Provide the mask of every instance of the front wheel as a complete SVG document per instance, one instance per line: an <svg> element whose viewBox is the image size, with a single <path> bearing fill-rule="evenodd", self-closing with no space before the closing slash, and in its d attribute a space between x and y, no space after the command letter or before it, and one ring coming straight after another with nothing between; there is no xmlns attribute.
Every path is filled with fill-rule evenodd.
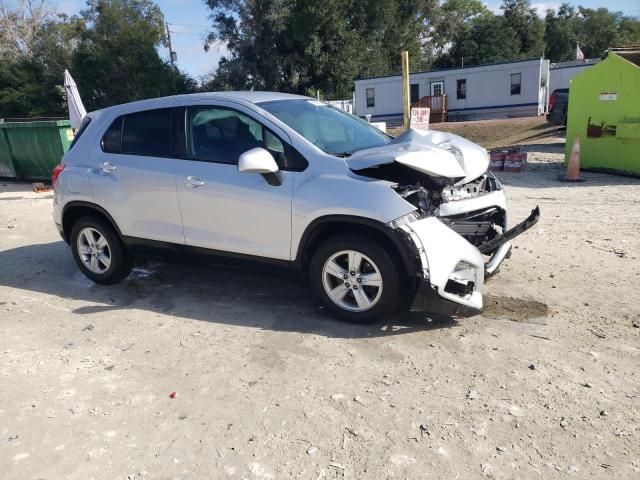
<svg viewBox="0 0 640 480"><path fill-rule="evenodd" d="M310 282L315 294L321 299L332 312L342 319L353 322L364 323L372 322L391 314L397 309L400 297L400 285L398 271L391 257L376 243L364 237L335 237L322 244L313 255L310 266Z"/></svg>

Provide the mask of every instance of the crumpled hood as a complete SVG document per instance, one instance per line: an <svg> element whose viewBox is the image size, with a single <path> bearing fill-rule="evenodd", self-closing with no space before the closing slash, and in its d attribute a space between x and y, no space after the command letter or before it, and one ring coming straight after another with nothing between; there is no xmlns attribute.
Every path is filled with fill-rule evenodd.
<svg viewBox="0 0 640 480"><path fill-rule="evenodd" d="M486 172L489 164L489 160L487 152L484 148L457 135L441 131L409 129L385 146L362 150L356 152L345 160L350 169L356 171L396 162L431 176L454 179L456 185L463 184L475 179Z"/></svg>

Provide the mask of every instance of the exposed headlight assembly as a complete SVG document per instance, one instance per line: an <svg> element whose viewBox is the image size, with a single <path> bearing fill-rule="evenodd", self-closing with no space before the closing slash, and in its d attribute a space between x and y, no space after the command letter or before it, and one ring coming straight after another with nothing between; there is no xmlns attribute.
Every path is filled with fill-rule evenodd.
<svg viewBox="0 0 640 480"><path fill-rule="evenodd" d="M416 211L411 212L388 223L389 226L395 229L397 229L403 226L416 221L419 219L418 215Z"/></svg>

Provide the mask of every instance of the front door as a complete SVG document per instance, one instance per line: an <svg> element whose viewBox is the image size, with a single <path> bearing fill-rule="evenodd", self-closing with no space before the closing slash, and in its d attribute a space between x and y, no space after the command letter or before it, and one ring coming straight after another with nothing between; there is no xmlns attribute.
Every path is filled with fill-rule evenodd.
<svg viewBox="0 0 640 480"><path fill-rule="evenodd" d="M231 108L220 106L200 106L188 108L186 118L187 144L187 160L183 161L180 174L177 178L178 197L183 220L185 239L187 245L221 251L284 260L290 260L291 222L291 206L294 172L281 170L278 174L281 183L275 184L259 173L240 173L237 167L239 155L257 146L268 149L282 169L285 149L283 141L271 131L247 114Z"/></svg>
<svg viewBox="0 0 640 480"><path fill-rule="evenodd" d="M444 92L444 83L445 82L441 81L430 82L430 92L431 96L442 96Z"/></svg>

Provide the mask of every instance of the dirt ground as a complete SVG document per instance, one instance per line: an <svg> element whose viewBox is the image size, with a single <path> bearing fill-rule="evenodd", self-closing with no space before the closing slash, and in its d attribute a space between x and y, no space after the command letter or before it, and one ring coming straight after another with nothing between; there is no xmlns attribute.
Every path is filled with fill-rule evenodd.
<svg viewBox="0 0 640 480"><path fill-rule="evenodd" d="M563 128L547 123L545 117L532 117L456 122L434 123L430 125L431 129L453 133L464 137L487 148L501 147L509 145L526 144L532 142L539 143L550 136L556 139L555 135L564 134ZM389 133L396 136L404 131L403 127L389 128Z"/></svg>
<svg viewBox="0 0 640 480"><path fill-rule="evenodd" d="M120 286L94 286L78 271L51 220L51 193L32 193L29 185L0 181L0 478L8 479L343 479L461 479L640 478L640 180L585 172L586 183L566 184L556 181L562 170L559 144L542 145L529 145L530 165L527 173L501 175L510 196L509 214L512 224L522 219L539 203L543 216L535 229L516 239L512 257L487 285L486 310L481 314L457 318L416 313L373 326L348 325L332 320L298 281L286 277L228 271L202 266L143 264Z"/></svg>

